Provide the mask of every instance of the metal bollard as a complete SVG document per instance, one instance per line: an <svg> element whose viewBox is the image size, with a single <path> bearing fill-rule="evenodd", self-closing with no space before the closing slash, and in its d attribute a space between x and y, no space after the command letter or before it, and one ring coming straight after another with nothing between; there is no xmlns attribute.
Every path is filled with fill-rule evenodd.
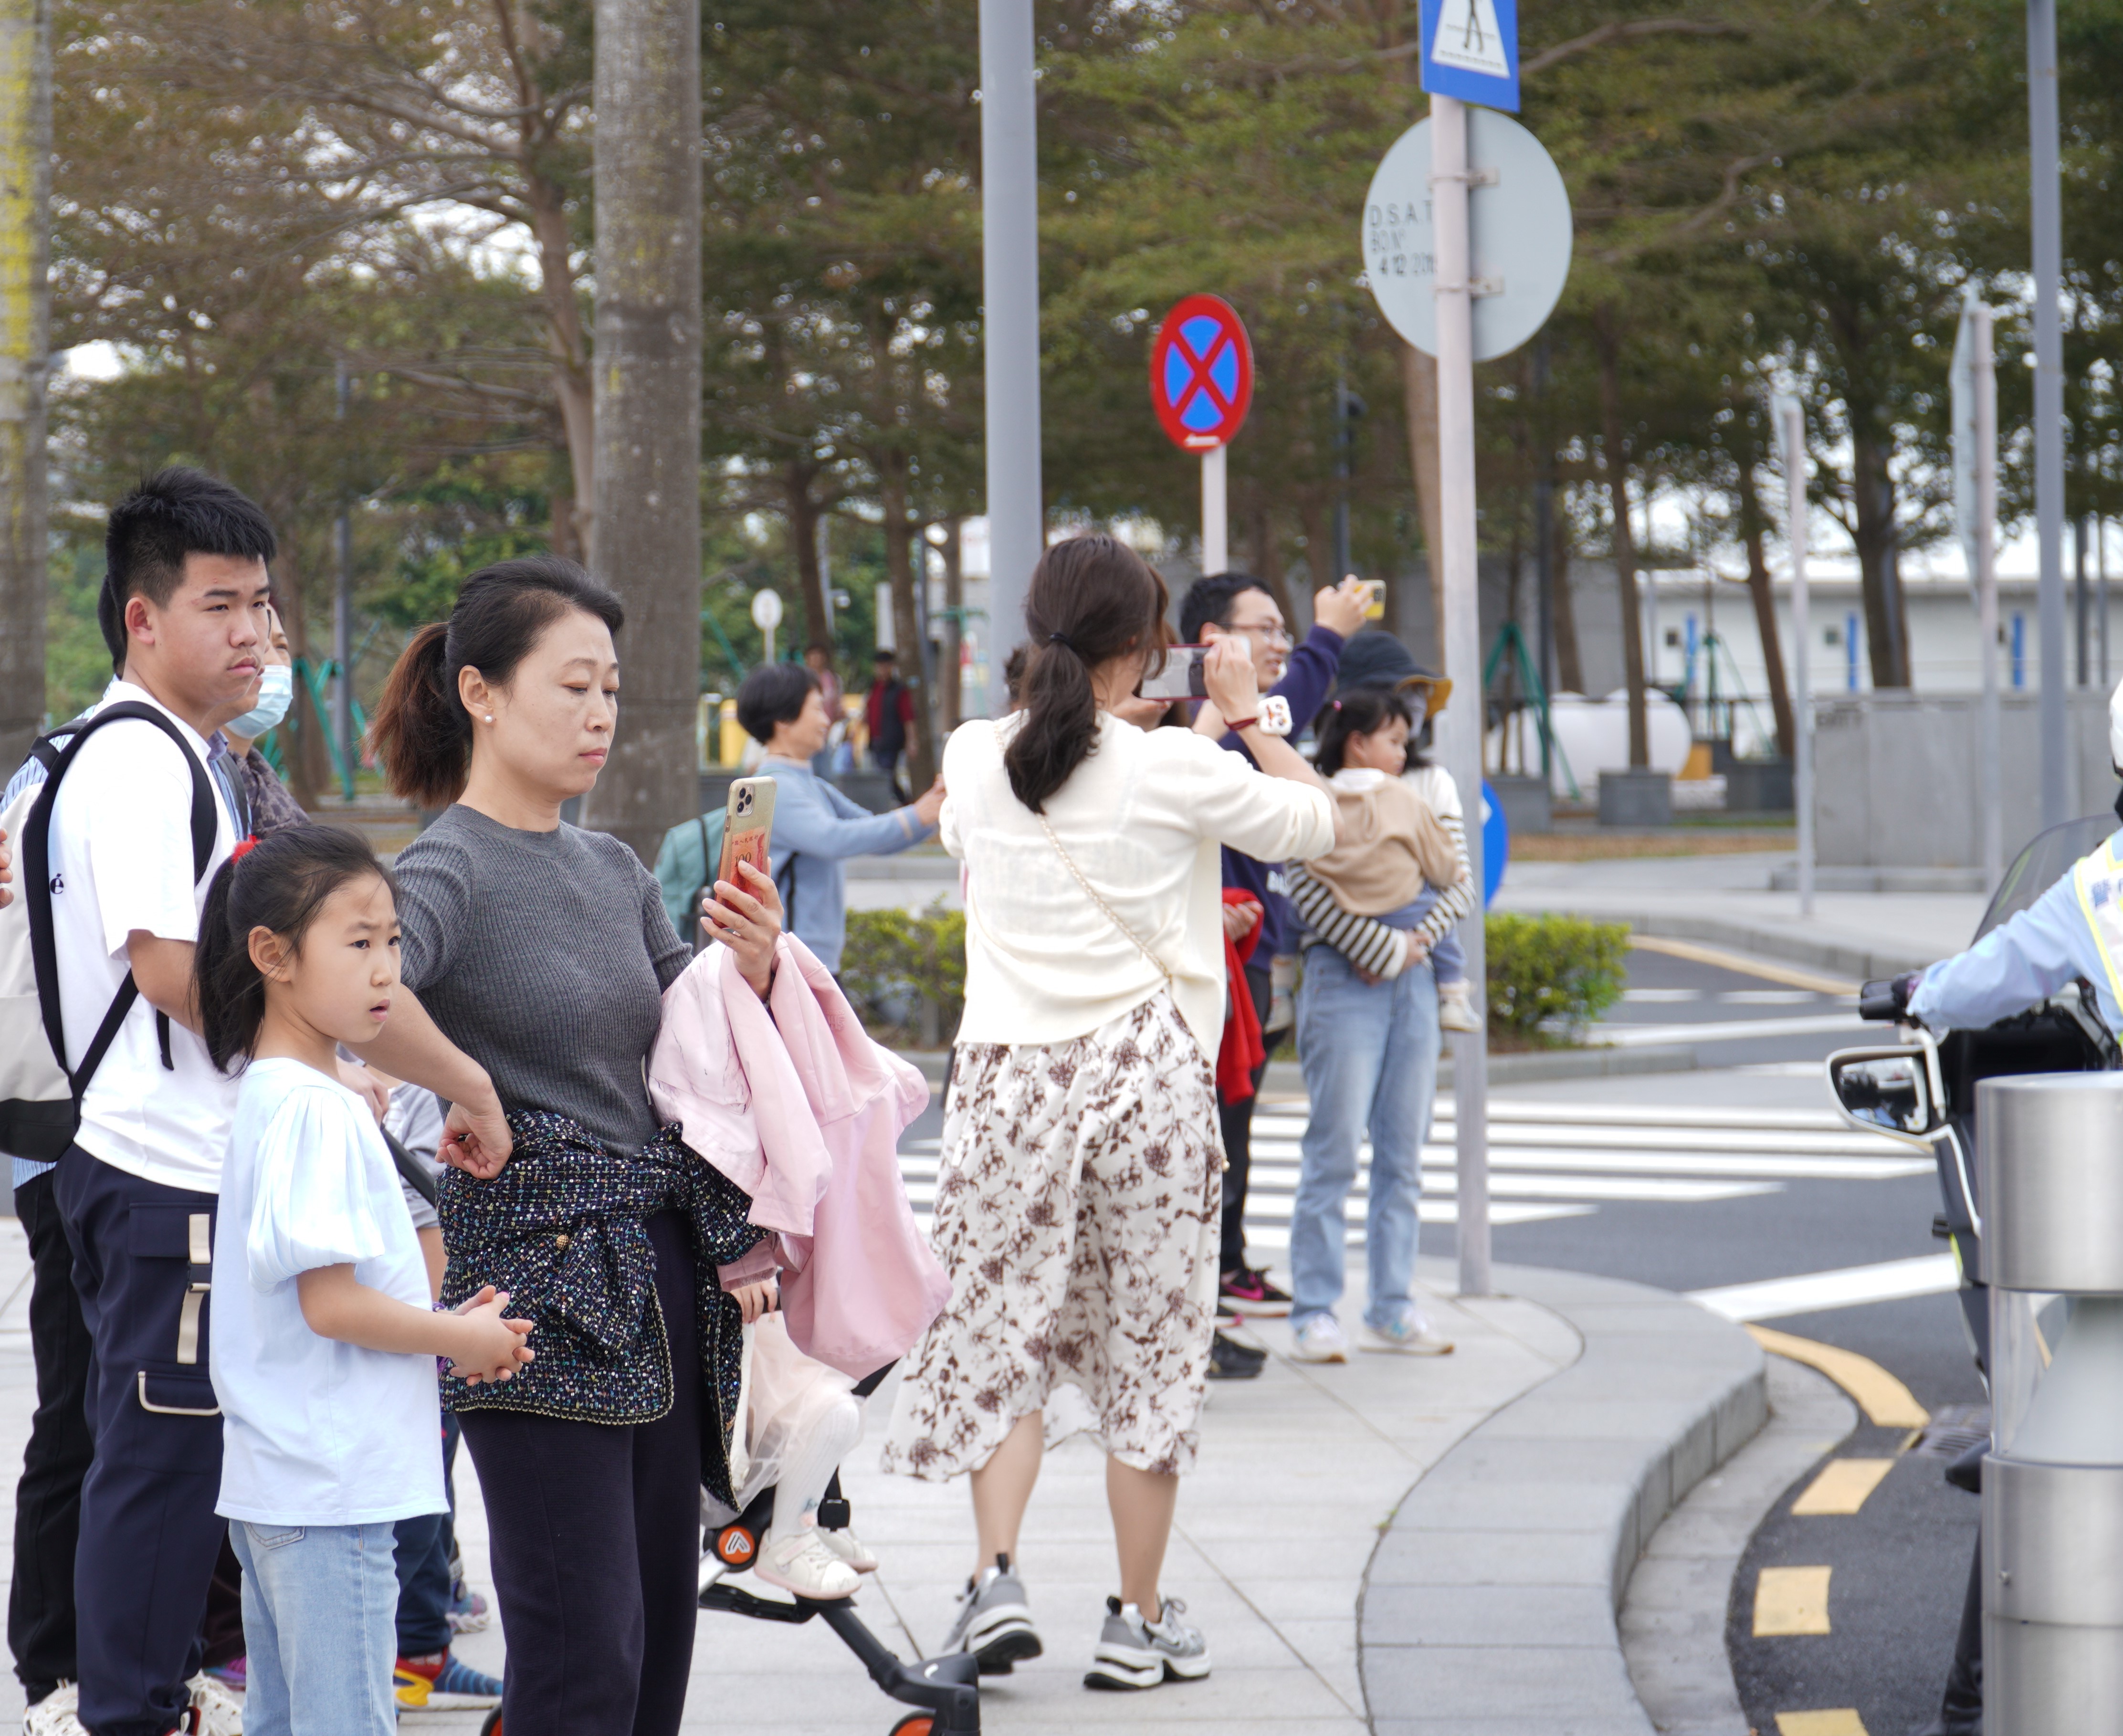
<svg viewBox="0 0 2123 1736"><path fill-rule="evenodd" d="M1979 1086L1982 1275L1991 1287L1992 1449L1985 1460L1982 1491L1985 1729L1993 1736L2079 1736L2123 1732L2123 1074L2035 1075L1985 1080Z"/></svg>

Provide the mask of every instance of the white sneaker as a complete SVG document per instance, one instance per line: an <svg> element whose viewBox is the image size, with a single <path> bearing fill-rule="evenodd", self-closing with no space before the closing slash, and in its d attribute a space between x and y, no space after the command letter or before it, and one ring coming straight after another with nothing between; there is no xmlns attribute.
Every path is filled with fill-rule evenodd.
<svg viewBox="0 0 2123 1736"><path fill-rule="evenodd" d="M876 1573L879 1565L879 1558L864 1545L850 1528L830 1529L820 1527L817 1533L819 1539L838 1559L860 1574Z"/></svg>
<svg viewBox="0 0 2123 1736"><path fill-rule="evenodd" d="M1455 1351L1455 1343L1432 1331L1418 1309L1408 1307L1388 1327L1380 1330L1365 1324L1359 1336L1361 1349L1427 1356L1446 1355Z"/></svg>
<svg viewBox="0 0 2123 1736"><path fill-rule="evenodd" d="M860 1585L860 1574L825 1544L822 1534L813 1525L805 1523L779 1540L770 1541L760 1551L752 1570L760 1579L803 1598L818 1600L841 1599L851 1596Z"/></svg>
<svg viewBox="0 0 2123 1736"><path fill-rule="evenodd" d="M222 1681L203 1671L186 1683L190 1694L190 1706L194 1714L193 1726L194 1736L242 1736L244 1704Z"/></svg>
<svg viewBox="0 0 2123 1736"><path fill-rule="evenodd" d="M1307 1316L1294 1329L1295 1354L1298 1359L1315 1363L1344 1363L1348 1360L1348 1342L1337 1319L1333 1314L1322 1312Z"/></svg>
<svg viewBox="0 0 2123 1736"><path fill-rule="evenodd" d="M26 1736L88 1736L78 1717L78 1687L74 1682L62 1682L45 1698L26 1710L22 1725Z"/></svg>

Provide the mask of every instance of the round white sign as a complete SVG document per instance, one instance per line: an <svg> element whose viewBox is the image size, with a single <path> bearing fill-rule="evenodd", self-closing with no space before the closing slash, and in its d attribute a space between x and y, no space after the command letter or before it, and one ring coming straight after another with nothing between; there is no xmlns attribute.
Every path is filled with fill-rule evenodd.
<svg viewBox="0 0 2123 1736"><path fill-rule="evenodd" d="M1476 179L1469 190L1474 359L1483 361L1507 354L1535 334L1552 312L1567 279L1573 239L1570 204L1561 175L1538 138L1508 115L1471 105L1467 110L1469 164ZM1432 221L1430 122L1426 119L1403 134L1385 153L1371 183L1361 224L1361 245L1369 286L1386 319L1408 342L1427 354L1436 354L1434 228Z"/></svg>
<svg viewBox="0 0 2123 1736"><path fill-rule="evenodd" d="M764 632L770 632L778 627L783 618L783 604L778 593L771 589L763 589L755 593L751 603L750 612L754 624Z"/></svg>

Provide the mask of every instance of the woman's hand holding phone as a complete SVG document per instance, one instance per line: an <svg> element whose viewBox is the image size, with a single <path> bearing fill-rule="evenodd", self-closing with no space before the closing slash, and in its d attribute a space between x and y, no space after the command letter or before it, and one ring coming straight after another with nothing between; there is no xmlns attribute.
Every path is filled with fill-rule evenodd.
<svg viewBox="0 0 2123 1736"><path fill-rule="evenodd" d="M1258 683L1249 645L1243 636L1234 634L1220 637L1210 649L1202 665L1204 684L1218 715L1221 732L1230 721L1258 716L1259 708Z"/></svg>
<svg viewBox="0 0 2123 1736"><path fill-rule="evenodd" d="M740 861L734 870L750 887L749 890L719 878L715 884L714 896L701 900L702 922L710 938L731 948L741 975L764 1002L772 984L778 940L782 931L783 908L772 880L748 861Z"/></svg>

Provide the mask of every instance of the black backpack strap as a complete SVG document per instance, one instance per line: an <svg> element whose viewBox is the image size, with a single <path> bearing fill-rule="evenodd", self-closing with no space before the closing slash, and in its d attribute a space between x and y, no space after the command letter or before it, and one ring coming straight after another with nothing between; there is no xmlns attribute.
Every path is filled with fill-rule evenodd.
<svg viewBox="0 0 2123 1736"><path fill-rule="evenodd" d="M50 737L42 739L31 748L48 766L48 776L24 826L22 856L32 957L42 1020L54 1056L68 1076L77 1104L139 993L129 970L77 1067L68 1066L59 996L52 896L49 839L52 812L59 784L86 741L106 724L128 720L148 722L162 730L180 749L192 772L193 795L190 819L194 885L203 877L213 853L218 828L212 779L176 723L159 709L139 701L121 701L90 718L69 725L70 737L49 758L39 750L51 748ZM171 1066L166 1027L160 1033L164 1065Z"/></svg>
<svg viewBox="0 0 2123 1736"><path fill-rule="evenodd" d="M387 1129L379 1129L401 1179L432 1207L438 1207L439 1195L436 1179L398 1138Z"/></svg>

